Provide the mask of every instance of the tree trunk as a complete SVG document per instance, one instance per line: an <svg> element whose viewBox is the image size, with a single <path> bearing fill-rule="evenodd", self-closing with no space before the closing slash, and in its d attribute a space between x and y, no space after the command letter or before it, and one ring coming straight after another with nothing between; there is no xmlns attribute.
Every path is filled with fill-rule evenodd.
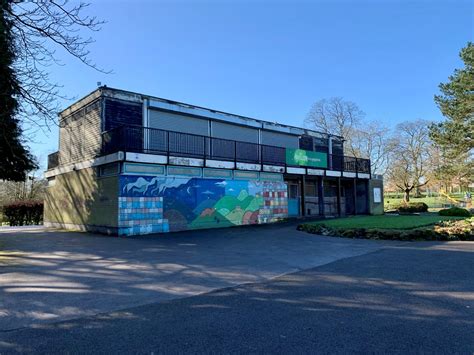
<svg viewBox="0 0 474 355"><path fill-rule="evenodd" d="M404 189L404 195L403 200L405 203L409 203L410 199L410 189L406 189L405 191Z"/></svg>

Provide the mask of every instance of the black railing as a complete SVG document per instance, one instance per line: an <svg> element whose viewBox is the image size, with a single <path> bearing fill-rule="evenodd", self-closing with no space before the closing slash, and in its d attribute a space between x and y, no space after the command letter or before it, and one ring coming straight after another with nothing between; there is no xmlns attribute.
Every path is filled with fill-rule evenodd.
<svg viewBox="0 0 474 355"><path fill-rule="evenodd" d="M268 164L281 165L285 165L286 163L286 149L281 147L277 147L265 145L261 145L261 153L262 161L263 161Z"/></svg>
<svg viewBox="0 0 474 355"><path fill-rule="evenodd" d="M286 149L282 147L263 145L247 142L237 141L192 134L186 133L134 126L122 126L103 133L102 146L102 154L108 154L121 151L166 155L207 159L212 159L247 163L286 166ZM370 173L370 160L344 156L328 155L327 168L332 170L354 172Z"/></svg>
<svg viewBox="0 0 474 355"><path fill-rule="evenodd" d="M357 161L356 170L358 172L370 174L371 170L370 161L369 159L365 159L357 158L356 161Z"/></svg>
<svg viewBox="0 0 474 355"><path fill-rule="evenodd" d="M352 172L357 172L358 163L358 159L354 157L352 157L344 156L343 163L343 171Z"/></svg>
<svg viewBox="0 0 474 355"><path fill-rule="evenodd" d="M365 173L370 174L370 160L368 159L359 158L348 156L332 155L328 155L328 169L337 171L354 172Z"/></svg>
<svg viewBox="0 0 474 355"><path fill-rule="evenodd" d="M253 143L236 141L236 160L242 162L256 163L260 162L261 151L261 145Z"/></svg>
<svg viewBox="0 0 474 355"><path fill-rule="evenodd" d="M51 169L55 168L59 166L59 152L55 152L53 153L48 155L48 161L47 168L48 170Z"/></svg>
<svg viewBox="0 0 474 355"><path fill-rule="evenodd" d="M214 159L231 160L236 160L236 153L237 149L236 144L238 142L229 140L215 138L205 137L203 142L209 142L210 146L210 152L209 156Z"/></svg>

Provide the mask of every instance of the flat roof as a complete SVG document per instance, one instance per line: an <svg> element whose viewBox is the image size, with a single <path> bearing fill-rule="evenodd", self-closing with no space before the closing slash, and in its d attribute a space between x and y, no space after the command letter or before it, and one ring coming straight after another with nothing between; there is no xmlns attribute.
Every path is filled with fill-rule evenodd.
<svg viewBox="0 0 474 355"><path fill-rule="evenodd" d="M237 120L236 124L242 124L255 127L254 125L242 123L242 121L249 121L262 124L262 128L297 135L306 134L322 136L342 138L341 136L329 134L301 127L284 124L277 122L268 121L208 108L154 96L106 86L101 86L69 106L60 112L60 116L68 115L98 98L102 95L109 97L138 102L143 102L144 99L149 100L149 104L150 108L154 108L180 112L184 113L208 118L233 122L232 118ZM181 108L177 110L165 106L172 105ZM196 112L185 112L191 110Z"/></svg>

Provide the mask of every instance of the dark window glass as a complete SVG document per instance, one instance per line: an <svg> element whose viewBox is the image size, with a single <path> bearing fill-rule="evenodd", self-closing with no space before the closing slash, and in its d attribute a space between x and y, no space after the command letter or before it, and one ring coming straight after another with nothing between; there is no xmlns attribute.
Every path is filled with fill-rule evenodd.
<svg viewBox="0 0 474 355"><path fill-rule="evenodd" d="M337 183L332 181L325 181L324 184L324 197L337 197L337 189L338 191Z"/></svg>
<svg viewBox="0 0 474 355"><path fill-rule="evenodd" d="M298 189L298 185L296 184L289 184L288 187L289 193L289 198L293 198L292 199L300 197L299 196Z"/></svg>
<svg viewBox="0 0 474 355"><path fill-rule="evenodd" d="M342 140L334 138L332 140L332 154L335 155L343 155L343 144Z"/></svg>
<svg viewBox="0 0 474 355"><path fill-rule="evenodd" d="M306 150L311 151L314 149L313 137L306 135L302 136L301 136L299 140L299 148L302 149Z"/></svg>
<svg viewBox="0 0 474 355"><path fill-rule="evenodd" d="M317 185L314 183L307 183L305 187L305 195L309 197L316 197L318 196Z"/></svg>
<svg viewBox="0 0 474 355"><path fill-rule="evenodd" d="M326 138L319 137L315 137L313 138L314 146L314 151L318 152L322 152L327 153L328 151L328 139Z"/></svg>

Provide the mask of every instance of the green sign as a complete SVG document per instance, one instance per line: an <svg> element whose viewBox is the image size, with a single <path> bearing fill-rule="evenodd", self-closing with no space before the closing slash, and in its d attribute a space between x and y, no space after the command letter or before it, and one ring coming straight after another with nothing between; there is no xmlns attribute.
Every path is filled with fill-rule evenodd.
<svg viewBox="0 0 474 355"><path fill-rule="evenodd" d="M327 153L316 152L299 149L290 149L286 148L286 161L287 165L293 165L324 168L327 168Z"/></svg>

